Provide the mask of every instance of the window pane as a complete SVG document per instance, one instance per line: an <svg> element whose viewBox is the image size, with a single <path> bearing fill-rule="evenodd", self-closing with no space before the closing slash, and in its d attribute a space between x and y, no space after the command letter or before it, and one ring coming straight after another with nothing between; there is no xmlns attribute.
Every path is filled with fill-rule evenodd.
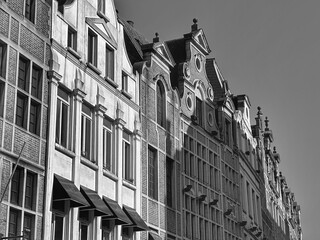
<svg viewBox="0 0 320 240"><path fill-rule="evenodd" d="M1 80L0 83L0 117L3 117L4 106L4 102L5 88L5 82L4 84Z"/></svg>
<svg viewBox="0 0 320 240"><path fill-rule="evenodd" d="M88 226L86 225L81 224L81 240L87 240L88 232Z"/></svg>
<svg viewBox="0 0 320 240"><path fill-rule="evenodd" d="M33 220L33 216L29 214L25 214L24 219L24 224L23 233L24 239L28 240L32 239L32 232Z"/></svg>
<svg viewBox="0 0 320 240"><path fill-rule="evenodd" d="M66 104L62 103L61 121L61 145L67 148L67 144L68 128L68 106Z"/></svg>
<svg viewBox="0 0 320 240"><path fill-rule="evenodd" d="M114 51L107 47L106 48L106 77L110 78L112 81L114 78Z"/></svg>
<svg viewBox="0 0 320 240"><path fill-rule="evenodd" d="M34 174L28 172L27 174L26 181L25 198L25 207L29 209L34 209L34 196L36 195L35 190L35 183L36 179Z"/></svg>
<svg viewBox="0 0 320 240"><path fill-rule="evenodd" d="M54 232L55 230L54 239L55 240L63 240L63 230L64 232L63 217L61 216L56 216L54 217L55 221L54 228L55 226Z"/></svg>
<svg viewBox="0 0 320 240"><path fill-rule="evenodd" d="M88 62L94 65L95 66L97 66L97 35L90 30L89 29L88 36Z"/></svg>
<svg viewBox="0 0 320 240"><path fill-rule="evenodd" d="M18 220L19 212L16 210L11 209L10 211L9 228L9 237L12 237L17 236L18 232Z"/></svg>
<svg viewBox="0 0 320 240"><path fill-rule="evenodd" d="M29 130L31 133L35 133L35 134L39 135L39 126L40 120L39 122L40 116L40 105L37 103L32 101L30 107L30 111L29 126Z"/></svg>
<svg viewBox="0 0 320 240"><path fill-rule="evenodd" d="M41 99L41 90L42 70L39 68L35 66L33 66L32 73L32 81L31 92L32 96L37 97L35 98Z"/></svg>
<svg viewBox="0 0 320 240"><path fill-rule="evenodd" d="M162 126L164 126L164 110L165 112L164 105L164 93L162 85L159 84L161 84L158 80L157 85L157 123Z"/></svg>
<svg viewBox="0 0 320 240"><path fill-rule="evenodd" d="M25 17L32 22L34 22L35 10L35 0L26 0L25 5Z"/></svg>
<svg viewBox="0 0 320 240"><path fill-rule="evenodd" d="M21 181L23 177L22 174L22 172L18 167L15 172L11 181L11 203L18 205L19 205L20 201L20 187Z"/></svg>
<svg viewBox="0 0 320 240"><path fill-rule="evenodd" d="M18 80L18 87L26 91L28 91L28 75L29 61L21 57L20 56L19 63Z"/></svg>

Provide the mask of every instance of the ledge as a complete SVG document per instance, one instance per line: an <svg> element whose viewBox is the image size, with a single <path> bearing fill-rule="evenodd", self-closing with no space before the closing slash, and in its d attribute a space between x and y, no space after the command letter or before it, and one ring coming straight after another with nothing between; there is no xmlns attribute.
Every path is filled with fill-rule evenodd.
<svg viewBox="0 0 320 240"><path fill-rule="evenodd" d="M118 88L119 85L114 81L108 77L103 78L113 87L116 88Z"/></svg>
<svg viewBox="0 0 320 240"><path fill-rule="evenodd" d="M132 95L126 91L125 90L121 90L121 93L126 97L129 99L132 99Z"/></svg>
<svg viewBox="0 0 320 240"><path fill-rule="evenodd" d="M55 143L55 149L60 152L72 158L76 157L75 156L75 153L68 149L62 146L57 143Z"/></svg>
<svg viewBox="0 0 320 240"><path fill-rule="evenodd" d="M133 182L129 182L128 180L124 179L123 179L122 183L123 181L123 186L125 186L129 188L129 189L136 190L136 187Z"/></svg>
<svg viewBox="0 0 320 240"><path fill-rule="evenodd" d="M94 163L87 159L83 157L81 157L80 161L81 163L95 171L99 170L98 169L98 166Z"/></svg>
<svg viewBox="0 0 320 240"><path fill-rule="evenodd" d="M91 63L89 62L87 62L87 67L89 68L99 75L101 75L102 72L95 66Z"/></svg>
<svg viewBox="0 0 320 240"><path fill-rule="evenodd" d="M81 57L79 53L74 49L70 47L68 47L65 49L75 57L78 59L82 58Z"/></svg>

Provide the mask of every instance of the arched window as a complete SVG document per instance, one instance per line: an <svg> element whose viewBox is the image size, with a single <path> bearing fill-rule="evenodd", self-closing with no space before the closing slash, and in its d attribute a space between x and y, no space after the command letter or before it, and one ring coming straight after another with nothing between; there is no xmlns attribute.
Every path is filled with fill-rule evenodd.
<svg viewBox="0 0 320 240"><path fill-rule="evenodd" d="M159 80L157 83L157 90L156 88L157 94L157 123L163 127L165 127L165 93L163 85Z"/></svg>

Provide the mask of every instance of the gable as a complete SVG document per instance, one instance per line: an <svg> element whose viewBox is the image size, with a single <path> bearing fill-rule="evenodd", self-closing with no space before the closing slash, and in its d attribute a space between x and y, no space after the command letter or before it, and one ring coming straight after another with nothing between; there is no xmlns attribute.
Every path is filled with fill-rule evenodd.
<svg viewBox="0 0 320 240"><path fill-rule="evenodd" d="M117 43L111 32L108 27L107 24L104 19L96 18L90 18L86 17L86 23L101 36L112 46L116 49L117 49Z"/></svg>
<svg viewBox="0 0 320 240"><path fill-rule="evenodd" d="M165 43L158 43L154 45L154 50L168 63L170 64L168 65L174 66L175 64L175 63L171 54Z"/></svg>
<svg viewBox="0 0 320 240"><path fill-rule="evenodd" d="M193 36L194 41L203 49L201 50L204 50L207 54L211 52L211 50L210 49L204 33L202 29L201 29L197 31Z"/></svg>

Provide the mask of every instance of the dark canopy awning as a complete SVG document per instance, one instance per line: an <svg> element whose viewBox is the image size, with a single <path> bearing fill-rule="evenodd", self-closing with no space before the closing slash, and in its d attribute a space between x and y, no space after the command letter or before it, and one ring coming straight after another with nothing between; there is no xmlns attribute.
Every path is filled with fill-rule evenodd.
<svg viewBox="0 0 320 240"><path fill-rule="evenodd" d="M149 236L150 238L148 239L155 240L162 240L162 239L157 233L153 232L149 232Z"/></svg>
<svg viewBox="0 0 320 240"><path fill-rule="evenodd" d="M80 189L80 191L89 203L91 205L87 207L80 208L80 211L85 210L94 210L94 215L97 216L111 216L113 215L111 211L96 192L90 189L83 186L81 186Z"/></svg>
<svg viewBox="0 0 320 240"><path fill-rule="evenodd" d="M136 211L136 210L125 205L123 205L124 212L126 213L132 222L133 224L130 226L127 227L132 227L134 231L145 231L149 229L148 227L140 216Z"/></svg>
<svg viewBox="0 0 320 240"><path fill-rule="evenodd" d="M105 219L114 219L115 221L115 225L132 225L132 223L128 217L116 201L113 200L104 196L103 195L103 199L112 212L113 214L112 216L104 217L102 218Z"/></svg>
<svg viewBox="0 0 320 240"><path fill-rule="evenodd" d="M56 174L54 174L53 193L53 202L70 201L70 207L80 207L89 206L89 204L82 194L80 192L73 182Z"/></svg>

